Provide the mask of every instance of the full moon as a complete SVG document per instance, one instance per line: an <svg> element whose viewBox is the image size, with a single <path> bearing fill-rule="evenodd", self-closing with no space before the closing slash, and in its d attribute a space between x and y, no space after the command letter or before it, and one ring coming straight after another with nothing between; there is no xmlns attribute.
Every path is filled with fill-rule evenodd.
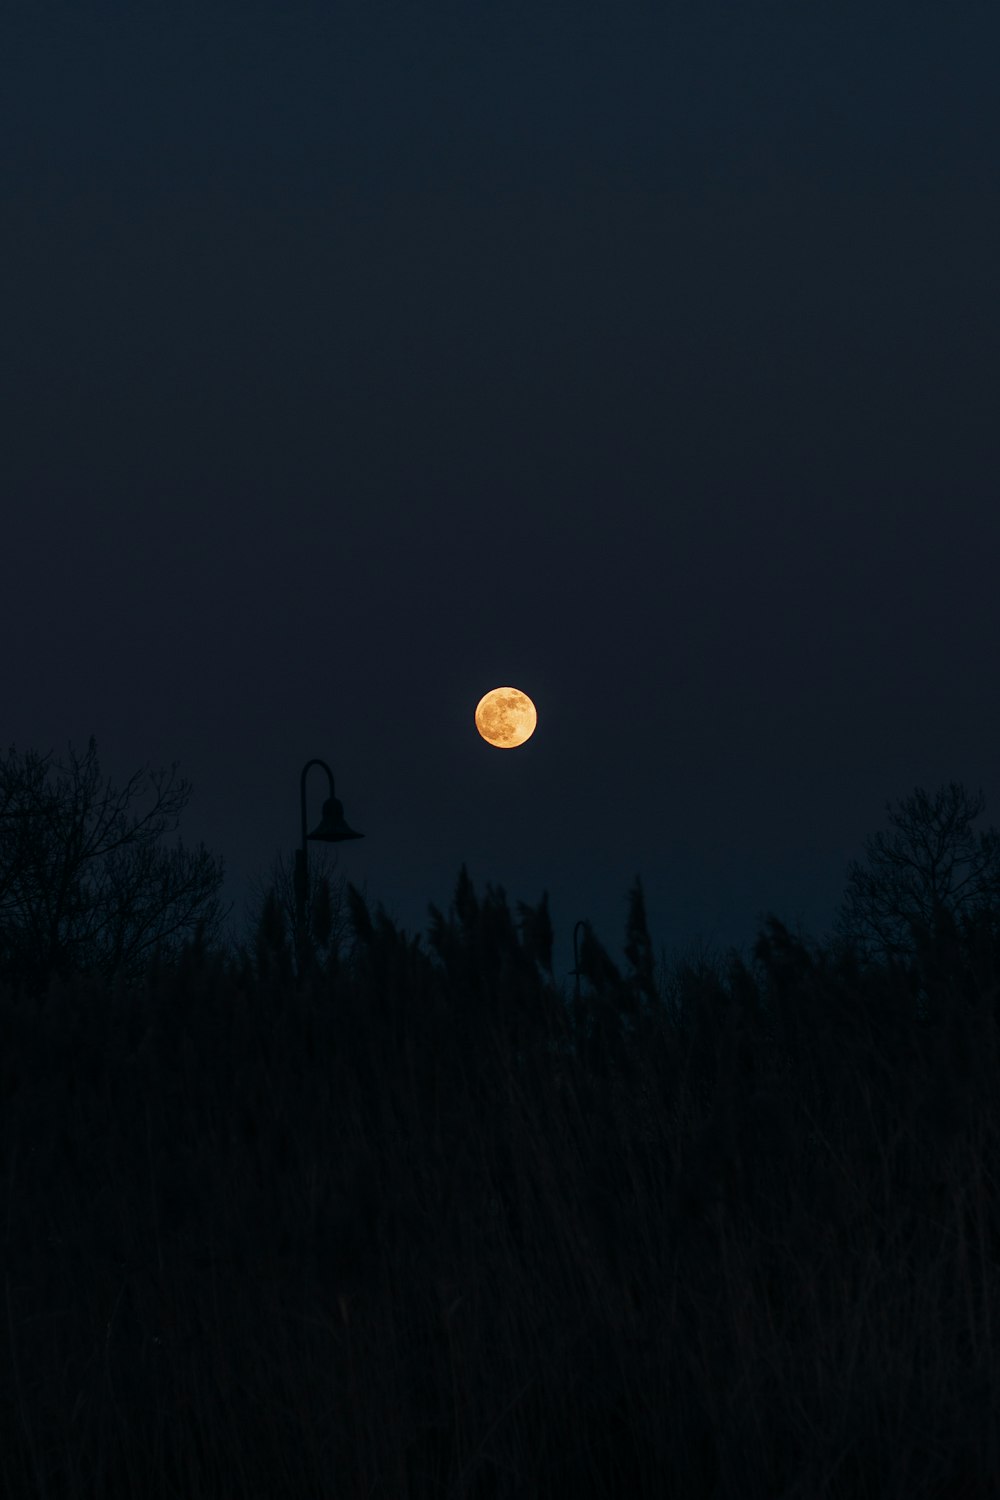
<svg viewBox="0 0 1000 1500"><path fill-rule="evenodd" d="M523 744L534 732L537 722L537 714L532 699L514 687L499 687L488 692L480 700L475 711L475 721L478 732L489 743L499 748L512 748Z"/></svg>

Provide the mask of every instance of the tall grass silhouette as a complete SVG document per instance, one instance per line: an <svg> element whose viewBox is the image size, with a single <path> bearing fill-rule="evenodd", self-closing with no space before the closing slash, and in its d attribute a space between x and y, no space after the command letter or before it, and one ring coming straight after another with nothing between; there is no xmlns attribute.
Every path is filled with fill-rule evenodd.
<svg viewBox="0 0 1000 1500"><path fill-rule="evenodd" d="M462 1497L647 1495L912 1499L998 1493L998 942L989 922L937 920L905 961L863 964L847 942L811 946L768 917L749 963L729 957L656 968L638 884L631 890L622 972L588 928L581 951L579 1004L553 978L547 901L512 912L500 888L477 894L463 869L448 913L432 909L428 939L409 938L351 887L344 893L347 921L321 961L294 972L278 909L266 911L251 945L212 950L202 934L138 983L62 977L38 997L0 987L0 1114L4 1207L4 1357L0 1366L0 1493L46 1497Z"/></svg>

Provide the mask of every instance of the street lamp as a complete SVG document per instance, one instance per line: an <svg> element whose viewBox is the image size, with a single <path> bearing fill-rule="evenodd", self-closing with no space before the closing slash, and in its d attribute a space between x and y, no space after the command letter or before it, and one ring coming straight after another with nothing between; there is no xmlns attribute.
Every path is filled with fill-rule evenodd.
<svg viewBox="0 0 1000 1500"><path fill-rule="evenodd" d="M311 759L303 768L300 781L301 821L302 843L296 854L294 881L297 905L297 934L301 974L301 960L304 949L305 919L308 897L307 840L338 842L365 836L350 828L344 817L342 804L335 794L333 773L322 759ZM328 777L330 795L323 805L322 816L318 827L311 833L306 833L306 776L312 765L321 765Z"/></svg>

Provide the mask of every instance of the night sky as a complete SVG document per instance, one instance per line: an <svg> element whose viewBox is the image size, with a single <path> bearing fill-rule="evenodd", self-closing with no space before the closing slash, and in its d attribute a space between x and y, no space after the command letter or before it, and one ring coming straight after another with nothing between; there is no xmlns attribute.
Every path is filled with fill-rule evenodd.
<svg viewBox="0 0 1000 1500"><path fill-rule="evenodd" d="M62 757L95 735L101 770L120 785L142 765L177 768L194 786L179 836L224 858L231 931L241 936L252 883L299 843L299 771L312 756L331 764L348 819L366 838L340 846L339 867L410 932L426 929L428 901L447 908L460 866L530 903L549 890L562 974L580 916L619 956L629 884L642 877L655 948L751 944L763 912L823 936L866 836L886 826L885 803L953 779L986 793L984 825L1000 822L999 553L1000 14L994 0L800 3L465 0L449 5L324 0L158 6L30 0L5 20L0 62L0 238L4 288L0 372L0 745ZM472 723L482 693L511 684L536 702L538 730L519 750L490 749ZM328 790L317 770L309 781L310 827Z"/></svg>

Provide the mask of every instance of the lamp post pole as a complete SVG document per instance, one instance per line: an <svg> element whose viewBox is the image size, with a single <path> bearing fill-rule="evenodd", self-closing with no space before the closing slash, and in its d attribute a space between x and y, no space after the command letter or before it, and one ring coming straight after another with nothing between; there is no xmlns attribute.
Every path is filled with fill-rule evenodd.
<svg viewBox="0 0 1000 1500"><path fill-rule="evenodd" d="M296 851L294 882L296 898L296 947L299 978L303 974L307 951L306 918L309 888L307 853L308 840L338 842L365 836L350 828L344 817L342 803L336 798L333 772L323 760L315 758L304 764L300 779L301 833L301 848ZM321 765L326 772L329 784L329 796L324 803L320 825L311 833L306 833L306 779L308 771L314 765Z"/></svg>

